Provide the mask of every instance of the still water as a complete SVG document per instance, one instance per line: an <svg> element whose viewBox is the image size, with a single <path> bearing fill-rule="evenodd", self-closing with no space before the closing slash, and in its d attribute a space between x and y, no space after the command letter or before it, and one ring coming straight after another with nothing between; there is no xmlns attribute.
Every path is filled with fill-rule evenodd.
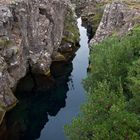
<svg viewBox="0 0 140 140"><path fill-rule="evenodd" d="M8 113L4 122L2 126L2 133L0 133L0 140L67 140L63 128L65 124L69 124L73 118L77 116L80 110L80 105L84 102L85 98L85 92L83 88L82 81L86 76L87 74L89 52L88 43L87 30L81 26L81 18L78 18L77 22L80 34L80 47L76 54L75 58L71 62L67 63L57 63L52 65L51 70L53 77L47 78L39 75L34 78L34 82L30 74L28 75L19 83L16 91L16 95L20 102L17 105L13 110ZM34 83L36 80L36 86Z"/></svg>

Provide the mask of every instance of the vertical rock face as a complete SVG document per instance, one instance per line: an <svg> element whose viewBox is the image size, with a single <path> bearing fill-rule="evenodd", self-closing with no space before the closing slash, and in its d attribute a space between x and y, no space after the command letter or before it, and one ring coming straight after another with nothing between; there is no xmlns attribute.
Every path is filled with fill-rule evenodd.
<svg viewBox="0 0 140 140"><path fill-rule="evenodd" d="M102 41L109 36L115 35L120 36L124 35L125 34L134 27L134 25L140 24L140 2L136 1L133 1L133 4L131 3L116 1L115 1L111 3L106 5L106 7L104 11L103 17L98 28L94 37L91 41L91 45L95 43L101 42Z"/></svg>
<svg viewBox="0 0 140 140"><path fill-rule="evenodd" d="M104 1L100 0L71 0L73 4L74 3L76 6L76 13L80 16L81 16L83 23L82 21L83 26L87 28L89 40L92 38L95 33L95 32L97 29L102 17L104 8Z"/></svg>
<svg viewBox="0 0 140 140"><path fill-rule="evenodd" d="M13 16L9 8L5 5L0 5L0 47L0 107L1 109L0 118L3 118L3 116L6 110L7 110L14 105L17 101L17 100L13 94L12 91L12 89L16 84L19 79L25 75L26 70L25 65L25 60L24 62L22 51L23 53L23 47L21 46L20 45L21 40L19 36L20 35L15 33L18 31L13 31L13 27L12 24L14 23L13 20Z"/></svg>
<svg viewBox="0 0 140 140"><path fill-rule="evenodd" d="M13 96L12 90L16 85L19 80L27 73L28 69L31 69L33 73L47 74L49 70L53 57L51 56L59 55L58 50L62 47L61 43L64 37L69 37L69 35L65 34L65 30L67 29L67 25L65 23L65 19L70 16L72 17L74 16L72 10L69 0L13 0L7 0L5 1L0 1L0 108L1 108L0 112L3 112L16 103L17 99ZM76 36L70 43L72 44L78 40L80 36ZM74 30L78 31L76 25L76 21L72 25ZM0 117L3 116L3 113L0 113ZM68 34L70 34L70 30L68 30ZM75 37L75 34L72 35ZM74 21L76 20L73 18Z"/></svg>
<svg viewBox="0 0 140 140"><path fill-rule="evenodd" d="M39 73L46 73L49 69L51 62L51 57L54 51L57 51L62 39L64 26L64 20L66 16L67 12L67 11L70 7L69 8L69 3L63 0L62 1L54 0L32 0L27 2L25 1L19 2L15 4L10 8L12 8L12 12L16 15L17 25L20 30L20 34L22 35L22 44L20 45L24 46L24 49L26 54L26 58L27 56L33 71Z"/></svg>

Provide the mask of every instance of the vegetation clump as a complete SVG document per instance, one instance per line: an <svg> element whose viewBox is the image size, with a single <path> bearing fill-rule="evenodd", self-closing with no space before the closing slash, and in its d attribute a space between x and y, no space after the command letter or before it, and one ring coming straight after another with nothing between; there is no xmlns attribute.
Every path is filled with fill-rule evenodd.
<svg viewBox="0 0 140 140"><path fill-rule="evenodd" d="M72 10L68 10L67 17L66 15L65 22L65 31L63 39L62 38L62 43L65 42L75 43L79 41L79 34L78 29L76 25L77 24L75 19L74 14Z"/></svg>
<svg viewBox="0 0 140 140"><path fill-rule="evenodd" d="M133 28L132 31L122 38L115 37L107 39L101 43L97 45L92 47L90 59L91 63L91 71L88 75L84 82L85 88L87 92L87 99L86 103L82 106L80 115L72 121L72 124L65 126L66 133L71 140L140 140L140 26Z"/></svg>
<svg viewBox="0 0 140 140"><path fill-rule="evenodd" d="M0 48L12 46L11 45L14 43L10 40L4 39L0 39Z"/></svg>

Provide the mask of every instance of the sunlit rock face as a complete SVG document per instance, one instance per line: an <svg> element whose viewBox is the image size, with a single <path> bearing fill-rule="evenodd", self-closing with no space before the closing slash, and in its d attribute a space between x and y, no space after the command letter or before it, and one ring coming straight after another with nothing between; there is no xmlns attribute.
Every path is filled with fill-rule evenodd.
<svg viewBox="0 0 140 140"><path fill-rule="evenodd" d="M73 44L79 40L79 35L73 33L71 36L69 35L70 29L74 29L74 32L78 31L75 20L71 4L69 0L8 0L0 0L0 61L0 107L2 111L0 111L2 115L0 115L2 119L3 118L5 111L9 109L14 106L17 100L11 91L16 87L18 81L23 77L24 77L29 70L35 73L46 75L49 73L51 64L53 58L58 58L58 55L64 58L66 57L60 52L67 48L73 47ZM71 17L72 24L65 23L65 19L68 17ZM68 39L64 41L63 37L64 38L70 38L71 37L71 41L67 44ZM56 53L57 57L54 57ZM67 35L66 33L65 29L67 31ZM64 47L61 49L62 45ZM59 52L57 51L62 50Z"/></svg>
<svg viewBox="0 0 140 140"><path fill-rule="evenodd" d="M115 35L119 36L123 36L125 34L135 26L135 25L140 24L140 3L136 1L135 1L132 6L132 3L122 2L118 1L114 1L114 2L107 4L105 9L104 12L102 19L94 37L91 41L91 45L95 43L98 43L102 41L109 36Z"/></svg>
<svg viewBox="0 0 140 140"><path fill-rule="evenodd" d="M70 9L70 5L68 1L62 0L63 1L53 0L33 0L29 1L24 1L11 5L12 13L16 15L16 17L15 18L20 30L20 34L22 35L22 40L21 44L24 48L26 54L25 58L26 57L28 56L28 60L32 68L32 71L43 74L47 72L49 70L51 63L51 57L54 51L57 51L60 45L63 35L64 25L64 21L67 14L68 9Z"/></svg>

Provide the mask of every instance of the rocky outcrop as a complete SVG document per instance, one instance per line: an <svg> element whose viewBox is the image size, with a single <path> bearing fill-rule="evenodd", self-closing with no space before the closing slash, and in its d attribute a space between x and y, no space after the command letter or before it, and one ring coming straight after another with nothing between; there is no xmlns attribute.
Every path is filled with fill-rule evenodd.
<svg viewBox="0 0 140 140"><path fill-rule="evenodd" d="M16 104L17 100L12 91L16 86L17 82L23 77L24 77L29 70L33 73L46 74L46 75L50 73L50 66L53 60L54 61L65 59L65 55L60 51L71 49L73 51L75 43L79 40L79 35L74 33L78 31L75 20L69 0L19 0L6 0L0 2L0 118L3 118L4 114L8 110ZM74 21L72 24L68 23L65 23L65 19L69 17ZM64 38L69 39L67 38L71 37L71 41L67 42ZM72 28L74 32L72 32L66 27Z"/></svg>
<svg viewBox="0 0 140 140"><path fill-rule="evenodd" d="M127 1L121 1L121 2L117 0L118 1L115 1L106 5L106 7L104 11L103 17L98 28L94 37L91 41L90 43L91 45L102 41L106 38L110 36L121 36L125 34L135 26L135 25L140 24L140 2L136 1L137 0Z"/></svg>
<svg viewBox="0 0 140 140"><path fill-rule="evenodd" d="M82 25L87 28L88 34L89 39L91 39L95 33L98 27L102 17L104 8L104 1L100 0L71 0L73 4L74 3L76 6L76 12L78 16L81 16L82 20Z"/></svg>

